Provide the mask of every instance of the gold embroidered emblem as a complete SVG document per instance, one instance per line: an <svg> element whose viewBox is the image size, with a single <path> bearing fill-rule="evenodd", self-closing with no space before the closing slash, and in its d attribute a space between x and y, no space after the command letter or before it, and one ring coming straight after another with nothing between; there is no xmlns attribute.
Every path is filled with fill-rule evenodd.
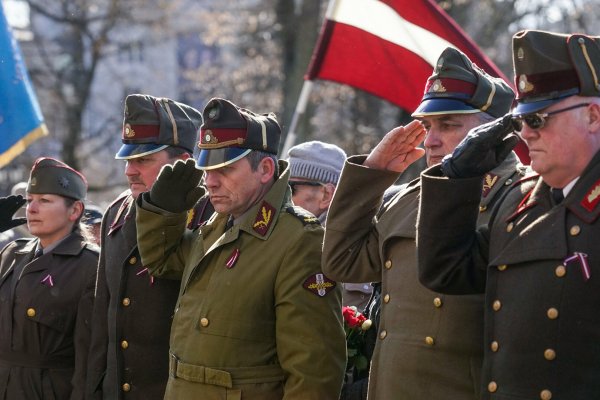
<svg viewBox="0 0 600 400"><path fill-rule="evenodd" d="M124 135L126 138L130 138L135 136L135 132L131 126L131 125L127 123L124 127Z"/></svg>
<svg viewBox="0 0 600 400"><path fill-rule="evenodd" d="M498 180L498 176L494 175L493 178L491 174L486 174L484 184L484 189L491 189L497 181Z"/></svg>
<svg viewBox="0 0 600 400"><path fill-rule="evenodd" d="M529 82L526 75L522 74L524 75L520 75L519 80L519 88L522 93L526 93L534 90L534 85Z"/></svg>
<svg viewBox="0 0 600 400"><path fill-rule="evenodd" d="M266 207L263 206L261 212L262 210L262 220L259 220L254 223L253 228L258 229L262 227L263 227L267 228L270 222L272 214L272 210L267 211Z"/></svg>
<svg viewBox="0 0 600 400"><path fill-rule="evenodd" d="M203 143L208 144L214 144L218 143L218 139L209 128L203 132Z"/></svg>
<svg viewBox="0 0 600 400"><path fill-rule="evenodd" d="M594 202L600 195L600 184L593 189L592 190L587 197L587 201L590 203Z"/></svg>

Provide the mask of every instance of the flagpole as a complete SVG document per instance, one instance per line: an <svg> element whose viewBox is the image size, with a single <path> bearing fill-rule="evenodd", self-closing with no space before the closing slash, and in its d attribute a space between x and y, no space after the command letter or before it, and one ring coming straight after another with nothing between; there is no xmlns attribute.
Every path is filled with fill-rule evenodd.
<svg viewBox="0 0 600 400"><path fill-rule="evenodd" d="M282 157L286 157L288 150L293 146L295 142L297 137L296 132L297 127L300 117L304 115L310 94L312 90L313 84L312 80L305 80L303 84L297 104L289 127L284 146L281 153Z"/></svg>

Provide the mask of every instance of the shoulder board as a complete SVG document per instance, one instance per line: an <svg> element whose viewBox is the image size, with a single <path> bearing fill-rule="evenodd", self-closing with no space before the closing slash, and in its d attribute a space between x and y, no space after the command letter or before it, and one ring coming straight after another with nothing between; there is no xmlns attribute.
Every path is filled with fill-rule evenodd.
<svg viewBox="0 0 600 400"><path fill-rule="evenodd" d="M320 221L313 214L302 208L298 206L290 206L286 208L286 212L292 215L297 218L302 222L304 226L309 225L320 225Z"/></svg>
<svg viewBox="0 0 600 400"><path fill-rule="evenodd" d="M540 175L536 173L532 173L528 175L526 175L512 184L512 188L513 187L519 186L527 182L538 179Z"/></svg>

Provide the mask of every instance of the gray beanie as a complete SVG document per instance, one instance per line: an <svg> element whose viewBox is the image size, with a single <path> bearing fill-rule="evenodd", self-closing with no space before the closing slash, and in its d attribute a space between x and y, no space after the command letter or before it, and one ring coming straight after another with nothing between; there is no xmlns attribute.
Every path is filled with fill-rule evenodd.
<svg viewBox="0 0 600 400"><path fill-rule="evenodd" d="M289 149L288 154L292 179L305 179L325 183L330 183L337 185L338 180L346 158L346 153L338 146L318 141L311 141L299 144Z"/></svg>

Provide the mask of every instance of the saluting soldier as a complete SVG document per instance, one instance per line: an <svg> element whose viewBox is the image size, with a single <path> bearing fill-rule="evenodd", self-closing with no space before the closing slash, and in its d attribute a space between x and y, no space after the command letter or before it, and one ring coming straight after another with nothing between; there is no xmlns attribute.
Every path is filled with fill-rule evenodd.
<svg viewBox="0 0 600 400"><path fill-rule="evenodd" d="M170 348L170 373L165 399L242 399L246 400L299 399L337 400L342 383L345 365L345 343L341 317L341 290L321 272L320 264L323 230L315 217L301 208L293 206L288 181L290 173L288 162L276 160L281 130L273 114L257 115L224 99L214 98L204 108L197 164L192 160L165 167L150 192L137 201L138 240L144 264L157 276L182 276L181 289L172 326ZM196 185L202 176L205 172L205 184L216 212L206 225L193 232L185 230L186 212L203 192Z"/></svg>
<svg viewBox="0 0 600 400"><path fill-rule="evenodd" d="M432 289L452 293L486 293L483 376L483 399L506 399L579 400L600 398L600 320L597 315L600 304L600 219L600 42L600 38L577 34L569 35L538 31L521 31L513 36L513 58L518 103L511 115L473 131L442 164L424 172L418 232L418 252L422 281ZM527 143L534 173L513 185L496 207L488 223L477 228L476 216L484 171L496 165L516 142L511 118L522 124L521 136Z"/></svg>
<svg viewBox="0 0 600 400"><path fill-rule="evenodd" d="M391 130L368 156L353 156L347 160L328 215L323 254L323 271L334 279L346 282L381 281L381 304L378 336L369 374L368 399L392 399L478 399L479 383L483 351L482 345L483 325L483 296L448 296L428 290L419 283L415 242L420 183L418 178L405 185L379 212L385 190L395 182L412 162L425 154L427 165L435 165L462 140L470 129L508 113L515 94L503 80L491 77L475 65L459 49L447 48L441 53L434 70L426 83L423 98L413 116L420 120ZM486 174L486 187L480 194L478 220L481 224L488 220L491 207L520 175L516 156L512 154L504 163ZM416 148L423 141L424 149Z"/></svg>
<svg viewBox="0 0 600 400"><path fill-rule="evenodd" d="M202 118L200 112L184 104L169 99L140 94L133 94L126 97L122 135L123 144L115 158L126 161L125 172L129 186L107 209L103 218L101 232L101 250L94 308L94 333L91 350L90 365L89 391L93 398L115 399L162 399L168 376L168 341L173 312L179 289L179 281L152 277L141 261L137 245L134 201L141 193L150 189L162 167L180 159L185 160L192 155Z"/></svg>
<svg viewBox="0 0 600 400"><path fill-rule="evenodd" d="M87 182L84 176L61 161L44 157L36 160L31 170L26 192L26 217L29 230L34 237L19 239L8 244L0 253L0 399L36 400L41 399L84 399L88 350L90 342L90 327L98 253L98 248L87 239L81 224L87 190Z"/></svg>

